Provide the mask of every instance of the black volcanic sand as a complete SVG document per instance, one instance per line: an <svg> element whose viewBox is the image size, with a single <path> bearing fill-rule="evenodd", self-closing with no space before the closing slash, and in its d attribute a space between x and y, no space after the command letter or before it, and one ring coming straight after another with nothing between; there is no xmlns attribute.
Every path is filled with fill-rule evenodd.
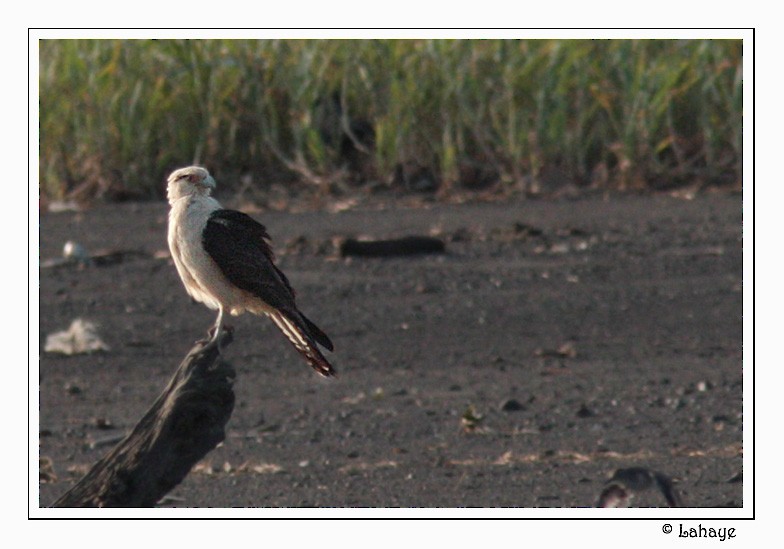
<svg viewBox="0 0 784 549"><path fill-rule="evenodd" d="M235 408L224 443L206 457L160 505L184 507L593 507L608 477L618 468L644 467L672 478L687 507L742 506L742 197L718 194L686 200L663 196L584 197L576 200L535 200L334 213L252 214L268 227L282 267L297 290L299 307L333 338L338 379L326 380L313 373L268 319L248 316L230 319L236 335L225 356L237 371ZM49 506L142 417L192 345L211 325L216 314L188 299L166 251L166 204L124 204L97 207L86 212L46 213L40 219L41 261L59 256L66 240L76 240L90 251L142 251L106 266L43 268L40 273L40 455L51 460L55 476L40 484L40 505ZM385 258L339 258L335 242L340 237L391 237L434 234L446 240L446 254ZM42 353L46 334L67 328L78 316L96 322L110 352L67 357ZM662 495L651 491L636 501L644 505L664 505Z"/></svg>

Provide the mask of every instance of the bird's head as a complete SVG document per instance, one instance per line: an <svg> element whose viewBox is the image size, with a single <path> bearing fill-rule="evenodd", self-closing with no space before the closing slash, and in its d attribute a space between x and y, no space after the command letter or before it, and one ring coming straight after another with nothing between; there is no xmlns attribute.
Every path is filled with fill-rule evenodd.
<svg viewBox="0 0 784 549"><path fill-rule="evenodd" d="M191 195L201 195L208 196L212 190L216 187L216 182L206 169L198 166L189 166L172 172L167 181L167 195L168 201L172 204L180 198Z"/></svg>

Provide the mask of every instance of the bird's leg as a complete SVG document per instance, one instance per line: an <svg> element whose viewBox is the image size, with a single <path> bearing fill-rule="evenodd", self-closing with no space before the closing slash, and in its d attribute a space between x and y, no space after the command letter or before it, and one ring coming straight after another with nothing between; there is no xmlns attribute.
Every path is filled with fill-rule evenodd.
<svg viewBox="0 0 784 549"><path fill-rule="evenodd" d="M211 338L208 343L208 345L213 344L219 341L219 340L223 325L223 320L224 310L222 306L220 306L218 315L215 323L213 328L214 332Z"/></svg>

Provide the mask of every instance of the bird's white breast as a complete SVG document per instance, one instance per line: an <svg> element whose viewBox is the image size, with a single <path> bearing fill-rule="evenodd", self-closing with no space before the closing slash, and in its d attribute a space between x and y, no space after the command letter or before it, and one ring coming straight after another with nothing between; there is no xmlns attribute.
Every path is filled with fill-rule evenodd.
<svg viewBox="0 0 784 549"><path fill-rule="evenodd" d="M204 229L211 213L221 208L220 204L213 198L206 196L187 196L178 200L172 205L169 216L168 241L171 253L178 272L188 293L195 299L214 309L218 309L220 304L229 305L233 299L234 287L229 284L212 259L204 249L202 241Z"/></svg>

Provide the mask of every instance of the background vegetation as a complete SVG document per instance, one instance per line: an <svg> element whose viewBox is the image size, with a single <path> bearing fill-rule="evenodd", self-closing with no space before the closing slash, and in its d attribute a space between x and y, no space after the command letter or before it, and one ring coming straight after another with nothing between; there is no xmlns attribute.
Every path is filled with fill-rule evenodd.
<svg viewBox="0 0 784 549"><path fill-rule="evenodd" d="M729 40L45 40L40 42L40 182L44 198L150 198L163 196L163 179L171 169L192 163L206 165L223 185L263 190L273 182L330 193L356 187L396 186L447 193L460 189L533 192L554 176L583 185L616 188L656 188L687 184L719 185L740 183L742 147L742 42Z"/></svg>

